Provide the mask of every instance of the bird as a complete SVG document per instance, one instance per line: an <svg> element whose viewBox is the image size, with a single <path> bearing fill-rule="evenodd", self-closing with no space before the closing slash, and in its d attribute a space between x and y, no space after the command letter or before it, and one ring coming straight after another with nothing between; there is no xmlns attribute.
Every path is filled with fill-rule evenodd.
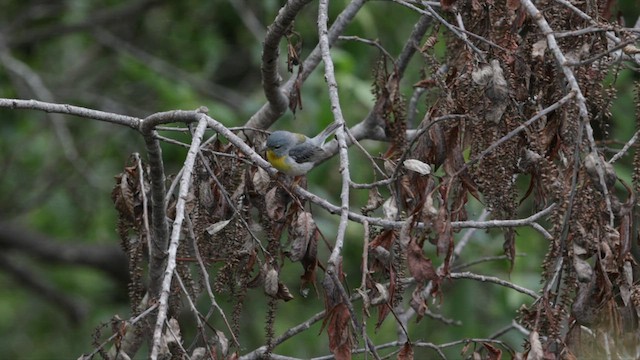
<svg viewBox="0 0 640 360"><path fill-rule="evenodd" d="M299 176L304 175L312 169L317 161L323 158L327 154L322 147L327 138L333 134L341 124L337 122L333 122L315 137L310 138L302 134L279 130L271 133L266 142L266 156L269 163L278 170L283 173L290 176Z"/></svg>

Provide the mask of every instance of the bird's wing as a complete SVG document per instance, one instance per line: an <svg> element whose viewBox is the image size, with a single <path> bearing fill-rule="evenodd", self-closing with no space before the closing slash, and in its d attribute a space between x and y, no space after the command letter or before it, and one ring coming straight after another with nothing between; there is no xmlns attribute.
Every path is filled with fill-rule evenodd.
<svg viewBox="0 0 640 360"><path fill-rule="evenodd" d="M303 146L297 145L291 148L289 152L290 157L298 163L314 162L321 158L324 154L324 150L320 147L308 143Z"/></svg>

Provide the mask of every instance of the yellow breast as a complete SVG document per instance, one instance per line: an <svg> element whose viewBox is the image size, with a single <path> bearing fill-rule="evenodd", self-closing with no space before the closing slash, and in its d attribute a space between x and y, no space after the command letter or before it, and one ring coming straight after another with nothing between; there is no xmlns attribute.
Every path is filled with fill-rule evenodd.
<svg viewBox="0 0 640 360"><path fill-rule="evenodd" d="M270 150L267 150L267 159L271 165L280 171L286 173L291 168L289 164L287 164L285 160L285 156L281 156L281 157L276 156L274 152Z"/></svg>

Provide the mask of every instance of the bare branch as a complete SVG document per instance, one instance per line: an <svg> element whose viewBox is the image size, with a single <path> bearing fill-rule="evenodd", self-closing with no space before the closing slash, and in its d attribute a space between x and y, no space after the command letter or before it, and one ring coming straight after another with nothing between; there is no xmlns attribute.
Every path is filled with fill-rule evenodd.
<svg viewBox="0 0 640 360"><path fill-rule="evenodd" d="M512 289L529 296L536 300L540 297L536 292L502 279L496 277L490 276L481 275L469 272L463 272L457 273L453 272L449 274L449 278L456 279L470 279L479 281L484 282L489 282L497 284Z"/></svg>
<svg viewBox="0 0 640 360"><path fill-rule="evenodd" d="M166 257L166 266L159 294L158 305L158 313L155 326L151 353L150 358L154 360L158 357L163 326L167 316L168 305L171 283L176 264L176 257L178 246L182 233L182 225L185 215L185 205L192 179L192 174L195 162L202 138L207 125L207 117L203 114L199 114L200 116L196 130L193 135L193 140L185 161L183 174L181 179L178 200L176 206L176 213L172 229L171 240ZM164 206L163 192L160 201Z"/></svg>
<svg viewBox="0 0 640 360"><path fill-rule="evenodd" d="M280 10L274 22L268 27L263 46L262 61L261 68L263 89L268 102L268 108L265 115L269 120L274 120L278 118L286 111L288 104L288 98L285 92L280 87L281 78L278 72L279 44L281 39L286 35L289 28L297 15L311 0L289 0ZM247 126L262 128L262 123L256 125L250 120Z"/></svg>
<svg viewBox="0 0 640 360"><path fill-rule="evenodd" d="M640 136L640 130L639 130L634 133L634 134L625 144L622 149L613 156L611 158L608 162L611 164L615 162L625 155L630 148L635 145L638 140L639 134Z"/></svg>
<svg viewBox="0 0 640 360"><path fill-rule="evenodd" d="M95 110L82 107L63 104L58 104L34 100L10 99L4 98L0 98L0 107L8 109L26 109L43 111L49 113L55 113L66 114L81 117L88 119L92 119L129 127L137 130L141 122L141 119L133 117Z"/></svg>
<svg viewBox="0 0 640 360"><path fill-rule="evenodd" d="M334 43L338 37L355 16L360 9L366 2L366 0L356 0L350 2L335 20L330 29L328 35L330 45ZM264 129L268 128L277 120L280 115L273 108L271 103L267 102L247 121L246 126L251 128ZM321 59L320 48L318 44L305 60L302 65L302 70L300 73L300 80L304 81L318 65ZM292 76L282 87L279 91L283 94L288 94L291 90L297 79ZM282 100L289 101L285 96Z"/></svg>

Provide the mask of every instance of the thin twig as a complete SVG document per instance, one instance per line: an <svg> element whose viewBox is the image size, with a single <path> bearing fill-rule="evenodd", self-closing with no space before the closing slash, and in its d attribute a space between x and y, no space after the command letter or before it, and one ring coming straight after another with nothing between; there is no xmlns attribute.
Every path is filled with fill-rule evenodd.
<svg viewBox="0 0 640 360"><path fill-rule="evenodd" d="M376 47L379 51L383 53L389 60L393 61L393 58L389 52L380 44L379 40L373 40L367 39L357 36L344 36L342 35L338 37L339 40L360 42L368 45Z"/></svg>
<svg viewBox="0 0 640 360"><path fill-rule="evenodd" d="M494 283L502 286L507 287L529 296L536 300L540 297L536 292L518 285L502 279L495 277L491 276L481 275L469 272L453 272L449 274L449 278L456 279L468 279L477 280L477 281Z"/></svg>
<svg viewBox="0 0 640 360"><path fill-rule="evenodd" d="M640 134L640 130L639 130L634 133L634 134L625 144L622 149L613 156L611 158L608 162L612 164L626 154L629 149L637 142L639 134Z"/></svg>
<svg viewBox="0 0 640 360"><path fill-rule="evenodd" d="M468 169L472 165L478 162L501 145L511 139L531 125L535 122L563 105L576 96L575 92L572 91L551 105L538 112L532 117L493 143L479 154L475 156L463 165L451 178L455 177Z"/></svg>
<svg viewBox="0 0 640 360"><path fill-rule="evenodd" d="M125 321L127 328L129 328L133 326L148 315L158 307L158 304L153 304L138 315L131 319ZM121 335L121 334L117 332L113 334L106 340L97 347L92 352L87 355L82 355L79 359L89 360L103 348L117 337ZM133 331L128 331L127 334L135 332ZM146 302L146 296L142 303ZM114 359L116 354L114 352Z"/></svg>
<svg viewBox="0 0 640 360"><path fill-rule="evenodd" d="M395 2L413 10L419 13L436 19L448 29L455 35L459 38L484 62L485 57L484 52L471 43L463 32L459 31L459 29L448 22L441 16L427 3L423 3L426 9L422 9L409 2L401 0L392 0Z"/></svg>

